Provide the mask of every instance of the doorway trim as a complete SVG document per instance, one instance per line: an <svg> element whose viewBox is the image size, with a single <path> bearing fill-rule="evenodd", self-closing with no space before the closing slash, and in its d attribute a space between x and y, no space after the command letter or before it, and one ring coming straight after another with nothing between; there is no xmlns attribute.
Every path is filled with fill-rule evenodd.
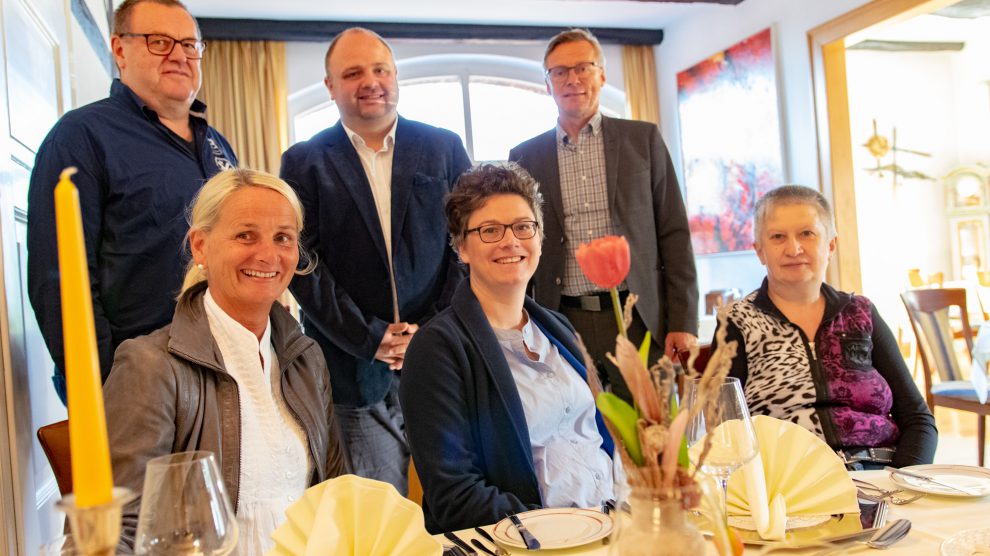
<svg viewBox="0 0 990 556"><path fill-rule="evenodd" d="M894 23L933 12L959 0L875 0L812 29L808 33L819 157L819 178L824 196L831 199L839 241L835 257L828 269L828 281L843 291L862 292L862 285L853 171L852 148L845 57L846 41L860 32L880 23Z"/></svg>

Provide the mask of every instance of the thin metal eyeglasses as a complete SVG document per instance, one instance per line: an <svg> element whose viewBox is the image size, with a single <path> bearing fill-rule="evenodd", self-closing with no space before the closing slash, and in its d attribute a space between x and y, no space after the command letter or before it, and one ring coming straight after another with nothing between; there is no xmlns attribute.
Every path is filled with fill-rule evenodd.
<svg viewBox="0 0 990 556"><path fill-rule="evenodd" d="M122 33L118 36L125 37L141 37L145 38L147 49L151 54L161 56L169 56L173 51L176 44L180 44L184 55L189 59L200 59L206 47L206 41L191 39L176 39L167 35L150 33Z"/></svg>
<svg viewBox="0 0 990 556"><path fill-rule="evenodd" d="M503 224L499 223L487 224L464 231L464 237L473 232L477 232L482 242L489 243L494 243L502 240L505 234L506 229L511 228L513 234L517 239L522 240L529 239L535 237L538 231L539 225L536 221L520 221L510 224Z"/></svg>
<svg viewBox="0 0 990 556"><path fill-rule="evenodd" d="M545 71L545 75L553 81L564 81L572 70L578 78L583 78L592 75L595 70L601 66L594 62L583 62L573 66L556 66L549 68Z"/></svg>

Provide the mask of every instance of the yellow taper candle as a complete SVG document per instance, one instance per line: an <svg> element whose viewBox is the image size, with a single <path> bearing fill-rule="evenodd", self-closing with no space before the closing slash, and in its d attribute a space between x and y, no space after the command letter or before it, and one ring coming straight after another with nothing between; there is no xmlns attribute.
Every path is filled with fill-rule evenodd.
<svg viewBox="0 0 990 556"><path fill-rule="evenodd" d="M77 171L73 166L64 170L55 189L55 205L61 292L64 350L72 471L75 498L77 507L88 507L111 502L113 484L92 304L90 285L78 194L77 190L69 177Z"/></svg>

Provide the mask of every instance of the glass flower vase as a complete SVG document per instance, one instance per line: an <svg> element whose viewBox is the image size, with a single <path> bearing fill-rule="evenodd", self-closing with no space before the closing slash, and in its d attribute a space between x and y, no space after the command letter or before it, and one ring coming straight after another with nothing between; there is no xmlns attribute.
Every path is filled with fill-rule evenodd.
<svg viewBox="0 0 990 556"><path fill-rule="evenodd" d="M723 512L715 480L698 472L693 481L668 488L630 487L623 506L624 511L619 511L612 515L617 529L611 540L611 554L618 556L651 556L660 553L671 556L695 556L705 554L711 537L716 546L728 546Z"/></svg>

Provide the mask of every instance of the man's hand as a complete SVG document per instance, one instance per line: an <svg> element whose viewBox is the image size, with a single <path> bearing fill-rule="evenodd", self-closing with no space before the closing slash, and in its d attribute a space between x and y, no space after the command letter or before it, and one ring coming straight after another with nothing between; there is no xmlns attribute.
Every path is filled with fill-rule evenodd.
<svg viewBox="0 0 990 556"><path fill-rule="evenodd" d="M668 357L674 360L676 352L684 352L689 351L691 347L697 344L697 338L692 334L684 332L671 332L666 335L664 352Z"/></svg>
<svg viewBox="0 0 990 556"><path fill-rule="evenodd" d="M375 358L388 364L391 370L401 370L404 360L404 356L409 343L413 335L418 329L418 325L409 323L402 322L389 325L375 354Z"/></svg>

